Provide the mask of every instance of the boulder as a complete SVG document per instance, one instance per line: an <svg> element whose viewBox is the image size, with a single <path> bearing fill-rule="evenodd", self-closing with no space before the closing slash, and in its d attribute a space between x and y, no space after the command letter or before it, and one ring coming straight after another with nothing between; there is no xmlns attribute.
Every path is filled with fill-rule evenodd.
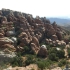
<svg viewBox="0 0 70 70"><path fill-rule="evenodd" d="M40 46L39 47L39 42L37 38L33 36L32 39L31 43L34 43L36 46L37 47L39 48Z"/></svg>
<svg viewBox="0 0 70 70"><path fill-rule="evenodd" d="M48 53L46 48L45 47L41 47L39 51L38 50L38 55L42 57L47 57L47 55Z"/></svg>
<svg viewBox="0 0 70 70"><path fill-rule="evenodd" d="M53 35L57 34L56 33L54 28L50 28L47 32L47 36L50 37Z"/></svg>
<svg viewBox="0 0 70 70"><path fill-rule="evenodd" d="M39 50L39 46L38 48L34 43L31 43L30 45L33 52L37 54Z"/></svg>
<svg viewBox="0 0 70 70"><path fill-rule="evenodd" d="M20 33L19 37L20 39L23 38L28 38L28 36L25 32L21 32L23 33Z"/></svg>
<svg viewBox="0 0 70 70"><path fill-rule="evenodd" d="M4 16L2 17L1 18L1 23L7 22L7 18Z"/></svg>
<svg viewBox="0 0 70 70"><path fill-rule="evenodd" d="M15 31L7 31L6 34L6 36L15 36L16 32L15 34Z"/></svg>
<svg viewBox="0 0 70 70"><path fill-rule="evenodd" d="M58 39L56 35L52 35L51 38L51 39L55 41L55 40L59 40Z"/></svg>
<svg viewBox="0 0 70 70"><path fill-rule="evenodd" d="M58 38L58 40L62 40L62 34L60 32L56 32L56 34Z"/></svg>
<svg viewBox="0 0 70 70"><path fill-rule="evenodd" d="M4 36L1 32L0 34L0 38L3 38Z"/></svg>

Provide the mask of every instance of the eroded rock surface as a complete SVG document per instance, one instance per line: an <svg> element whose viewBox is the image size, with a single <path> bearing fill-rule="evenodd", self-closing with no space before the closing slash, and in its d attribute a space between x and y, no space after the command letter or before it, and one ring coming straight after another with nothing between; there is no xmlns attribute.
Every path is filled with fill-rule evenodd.
<svg viewBox="0 0 70 70"><path fill-rule="evenodd" d="M34 17L30 14L23 13L15 11L14 11L7 9L4 9L0 10L0 48L5 48L7 47L13 50L16 49L22 50L23 52L23 47L26 46L30 46L31 50L37 54L39 50L39 54L40 54L44 55L46 52L46 50L45 49L41 49L40 47L40 43L44 42L46 38L46 43L48 44L52 44L55 45L59 43L60 42L56 42L56 40L62 41L62 30L61 28L57 26L56 22L53 22L51 25L51 22L47 19L45 17L41 18L38 16L36 18L32 18Z"/></svg>

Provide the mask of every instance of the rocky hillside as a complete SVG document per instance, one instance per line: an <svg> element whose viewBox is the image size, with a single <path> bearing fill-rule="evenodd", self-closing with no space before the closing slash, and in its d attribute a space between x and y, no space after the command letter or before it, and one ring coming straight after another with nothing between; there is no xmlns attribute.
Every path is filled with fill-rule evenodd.
<svg viewBox="0 0 70 70"><path fill-rule="evenodd" d="M38 15L36 18L32 18L34 17L30 14L23 13L15 11L14 11L7 9L3 9L1 10L0 11L0 48L4 51L9 51L7 52L14 51L22 51L24 48L24 46L28 46L31 50L32 51L37 54L42 55L47 55L44 53L47 53L45 49L41 49L41 43L45 43L43 42L50 44L54 45L52 46L67 44L63 41L62 40L62 35L64 34L63 30L59 27L58 27L56 23L54 22L51 24L49 20L48 20L44 17L45 18L40 18ZM43 51L45 52L40 52Z"/></svg>
<svg viewBox="0 0 70 70"><path fill-rule="evenodd" d="M0 64L1 66L3 59L5 64L5 61L9 62L7 61L11 60L8 58L13 58L12 62L10 64L18 66L26 66L32 63L36 63L37 65L41 64L43 64L37 67L42 68L40 67L46 68L44 67L52 64L50 63L53 62L54 61L59 62L59 59L67 57L68 55L70 56L69 54L67 55L64 50L65 50L67 44L70 48L70 42L68 40L64 40L64 36L66 35L66 31L59 26L57 26L56 22L51 23L49 20L44 17L41 18L38 16L35 18L30 14L23 13L15 11L14 11L7 9L4 9L0 10ZM42 59L37 57L37 56L44 57L48 58L46 59ZM19 52L20 52L22 56L21 57L23 58L20 58ZM61 59L64 61L66 60ZM47 59L51 59L49 60ZM50 60L52 61L50 62ZM69 36L69 33L68 34ZM16 53L18 54L15 54ZM21 60L22 59L24 60ZM59 65L60 67L60 64Z"/></svg>

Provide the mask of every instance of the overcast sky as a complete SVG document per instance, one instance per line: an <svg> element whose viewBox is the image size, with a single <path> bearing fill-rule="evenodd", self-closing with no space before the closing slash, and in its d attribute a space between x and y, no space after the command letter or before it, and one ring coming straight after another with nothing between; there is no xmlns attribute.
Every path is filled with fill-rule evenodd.
<svg viewBox="0 0 70 70"><path fill-rule="evenodd" d="M38 15L42 17L46 16L47 17L62 17L66 18L64 17L70 18L70 0L0 0L0 9L4 8L13 10L18 11L19 11L32 14L33 16L37 16Z"/></svg>

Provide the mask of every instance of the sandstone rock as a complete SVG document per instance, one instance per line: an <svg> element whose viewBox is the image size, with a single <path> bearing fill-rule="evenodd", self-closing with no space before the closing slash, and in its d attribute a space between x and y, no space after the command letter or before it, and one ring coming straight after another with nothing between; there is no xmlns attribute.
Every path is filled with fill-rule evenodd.
<svg viewBox="0 0 70 70"><path fill-rule="evenodd" d="M6 48L10 50L11 51L15 51L16 49L13 45L7 44L5 44L1 46L1 48L6 49Z"/></svg>
<svg viewBox="0 0 70 70"><path fill-rule="evenodd" d="M37 54L39 50L39 47L36 46L35 43L31 43L30 45L33 52Z"/></svg>
<svg viewBox="0 0 70 70"><path fill-rule="evenodd" d="M49 37L50 37L55 34L56 34L55 30L56 29L52 28L48 30L47 35Z"/></svg>
<svg viewBox="0 0 70 70"><path fill-rule="evenodd" d="M60 32L56 32L56 34L58 38L58 40L62 40L62 34Z"/></svg>
<svg viewBox="0 0 70 70"><path fill-rule="evenodd" d="M0 29L0 34L1 32L4 36L5 34L4 30Z"/></svg>
<svg viewBox="0 0 70 70"><path fill-rule="evenodd" d="M68 44L70 45L70 41Z"/></svg>
<svg viewBox="0 0 70 70"><path fill-rule="evenodd" d="M7 18L5 17L6 16L2 17L1 21L2 23L7 22Z"/></svg>
<svg viewBox="0 0 70 70"><path fill-rule="evenodd" d="M48 53L45 51L47 50L41 49L40 48L40 44L38 43L44 42L45 38L46 40L46 44L50 44L55 46L59 45L66 45L67 43L65 44L66 40L65 42L61 42L62 40L62 36L63 32L61 28L62 27L57 26L56 22L52 22L54 23L52 25L51 22L47 19L45 18L47 17L40 18L38 15L36 18L32 18L34 17L30 14L23 13L15 11L14 11L7 9L3 9L1 10L0 11L0 46L4 46L5 44L9 44L8 46L12 45L15 46L19 47L17 49L21 51L22 49L23 51L23 47L27 45L29 46L30 44L30 48L36 53L38 53L38 51L43 50L42 55L46 56L44 52ZM15 35L15 39L14 37ZM9 37L11 38L8 38ZM56 41L57 40L59 41Z"/></svg>
<svg viewBox="0 0 70 70"><path fill-rule="evenodd" d="M58 39L56 35L52 35L51 38L51 39L55 41L55 40L59 40Z"/></svg>
<svg viewBox="0 0 70 70"><path fill-rule="evenodd" d="M38 55L42 57L46 57L48 53L46 48L43 47L42 46L38 52Z"/></svg>
<svg viewBox="0 0 70 70"><path fill-rule="evenodd" d="M61 41L61 45L64 46L66 46L66 43L63 41Z"/></svg>
<svg viewBox="0 0 70 70"><path fill-rule="evenodd" d="M6 36L15 36L15 31L7 31L6 34Z"/></svg>
<svg viewBox="0 0 70 70"><path fill-rule="evenodd" d="M35 64L31 64L25 67L9 67L6 69L3 70L30 70L35 69L33 70L38 70L38 66Z"/></svg>
<svg viewBox="0 0 70 70"><path fill-rule="evenodd" d="M32 37L32 39L31 43L34 43L36 46L37 47L39 48L40 46L39 47L39 42L37 38L36 37Z"/></svg>
<svg viewBox="0 0 70 70"><path fill-rule="evenodd" d="M22 32L19 36L19 38L28 38L28 35L24 32Z"/></svg>
<svg viewBox="0 0 70 70"><path fill-rule="evenodd" d="M3 38L4 36L1 32L0 34L0 38Z"/></svg>
<svg viewBox="0 0 70 70"><path fill-rule="evenodd" d="M30 42L31 41L27 38L22 38L22 42L28 45Z"/></svg>
<svg viewBox="0 0 70 70"><path fill-rule="evenodd" d="M14 42L10 39L7 37L2 37L4 38L0 38L0 46L6 44L13 44Z"/></svg>
<svg viewBox="0 0 70 70"><path fill-rule="evenodd" d="M23 47L19 46L17 46L17 52L23 52Z"/></svg>
<svg viewBox="0 0 70 70"><path fill-rule="evenodd" d="M47 38L46 40L46 44L49 44L49 40Z"/></svg>

